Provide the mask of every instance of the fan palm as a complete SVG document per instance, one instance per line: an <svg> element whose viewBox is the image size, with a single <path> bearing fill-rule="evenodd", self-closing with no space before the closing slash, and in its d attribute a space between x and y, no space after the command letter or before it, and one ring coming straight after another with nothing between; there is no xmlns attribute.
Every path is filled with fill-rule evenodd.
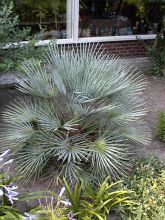
<svg viewBox="0 0 165 220"><path fill-rule="evenodd" d="M64 176L72 181L84 178L91 178L95 180L99 180L109 175L114 179L126 174L130 167L130 158L134 143L147 143L140 119L146 112L144 108L145 103L142 96L145 86L145 82L142 76L135 69L119 58L108 54L98 45L90 44L83 44L78 47L74 47L58 46L53 42L45 53L44 64L40 65L31 60L23 64L23 68L25 72L25 79L18 79L18 89L24 93L29 94L26 98L15 101L7 108L3 115L3 118L6 124L6 128L3 134L3 140L6 145L12 149L14 155L17 160L17 169L28 178L34 176L36 177L45 172L47 168L59 176Z"/></svg>

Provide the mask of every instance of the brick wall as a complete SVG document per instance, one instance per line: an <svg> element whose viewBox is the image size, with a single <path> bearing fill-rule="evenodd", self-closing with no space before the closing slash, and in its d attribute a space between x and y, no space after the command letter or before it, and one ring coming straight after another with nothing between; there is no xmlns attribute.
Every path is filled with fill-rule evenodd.
<svg viewBox="0 0 165 220"><path fill-rule="evenodd" d="M97 43L98 47L100 45L102 45L106 52L108 52L115 55L118 55L123 58L129 58L129 57L133 58L146 57L148 56L146 47L150 45L153 43L153 40L132 40L130 41L125 41L103 42ZM66 48L70 48L76 46L74 45L79 46L79 44L68 44L67 43Z"/></svg>
<svg viewBox="0 0 165 220"><path fill-rule="evenodd" d="M142 57L147 56L147 52L146 47L152 44L154 42L151 40L145 40L141 41L137 40L138 41L134 40L136 41L125 41L111 42L107 42L101 43L107 51L113 54L120 55L118 56L125 57Z"/></svg>

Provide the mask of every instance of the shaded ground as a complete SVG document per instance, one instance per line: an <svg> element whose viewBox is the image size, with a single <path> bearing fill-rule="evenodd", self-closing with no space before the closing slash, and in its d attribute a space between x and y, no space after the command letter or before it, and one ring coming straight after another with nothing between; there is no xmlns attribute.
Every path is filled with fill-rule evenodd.
<svg viewBox="0 0 165 220"><path fill-rule="evenodd" d="M156 136L156 130L155 132L157 120L157 113L160 111L165 111L165 79L164 77L162 78L150 76L151 77L147 77L148 84L147 88L145 92L145 96L147 100L148 111L148 115L145 118L146 121L150 129L152 134L152 138L151 143L150 145L144 148L143 147L143 152L147 154L153 154L159 157L160 159L165 160L165 142L160 141Z"/></svg>
<svg viewBox="0 0 165 220"><path fill-rule="evenodd" d="M1 89L0 90L0 132L1 130L2 125L3 121L2 123L2 119L1 115L6 106L12 101L18 97L21 93L14 89L7 89L3 88Z"/></svg>
<svg viewBox="0 0 165 220"><path fill-rule="evenodd" d="M150 145L145 147L141 149L141 152L147 154L153 154L157 155L160 159L165 159L165 143L162 142L157 139L155 134L155 130L157 119L157 112L160 111L165 110L165 78L161 78L150 76L146 76L148 84L145 92L145 96L147 100L147 104L149 112L145 119L152 133L152 141ZM7 89L3 88L1 89L0 90L0 114L1 114L6 105L14 99L21 95L22 94L14 89ZM0 118L0 129L1 131L2 124L1 115Z"/></svg>

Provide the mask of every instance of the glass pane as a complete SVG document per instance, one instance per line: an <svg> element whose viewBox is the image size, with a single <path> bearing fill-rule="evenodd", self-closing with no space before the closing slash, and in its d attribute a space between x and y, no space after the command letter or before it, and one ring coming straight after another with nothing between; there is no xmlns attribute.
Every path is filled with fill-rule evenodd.
<svg viewBox="0 0 165 220"><path fill-rule="evenodd" d="M80 0L80 8L79 31L79 37L84 37L107 36L120 36L124 35L143 34L151 34L152 32L145 21L144 17L140 16L135 5L133 4L129 4L121 0Z"/></svg>
<svg viewBox="0 0 165 220"><path fill-rule="evenodd" d="M30 26L33 34L35 34L39 33L41 26L44 30L45 28L44 39L60 39L71 38L71 19L69 19L71 16L71 0L14 0L14 4L16 9L16 13L19 15L20 21L20 27L25 27ZM67 7L67 3L68 1L68 5Z"/></svg>

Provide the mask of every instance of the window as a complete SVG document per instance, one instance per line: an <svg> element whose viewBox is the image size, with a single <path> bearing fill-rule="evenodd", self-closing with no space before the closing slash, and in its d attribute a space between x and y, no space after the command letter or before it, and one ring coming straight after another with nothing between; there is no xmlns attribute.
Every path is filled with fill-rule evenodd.
<svg viewBox="0 0 165 220"><path fill-rule="evenodd" d="M149 28L145 21L144 17L139 16L136 6L133 4L129 4L120 0L81 0L80 2L79 33L79 37L91 37L112 36L135 35L143 35L152 33Z"/></svg>
<svg viewBox="0 0 165 220"><path fill-rule="evenodd" d="M45 30L43 38L46 39L63 39L70 38L72 37L71 28L71 8L69 4L69 1L65 0L15 0L14 2L16 9L17 14L19 15L20 21L20 27L31 27L31 31L36 34L39 33L39 32L41 28Z"/></svg>
<svg viewBox="0 0 165 220"><path fill-rule="evenodd" d="M17 12L20 17L20 27L30 26L33 33L38 34L41 27L45 29L43 40L52 39L60 39L56 42L68 43L109 41L126 40L135 40L138 34L143 39L152 39L156 36L149 28L144 18L139 16L137 12L136 6L132 4L127 4L121 0L14 0L16 6Z"/></svg>

